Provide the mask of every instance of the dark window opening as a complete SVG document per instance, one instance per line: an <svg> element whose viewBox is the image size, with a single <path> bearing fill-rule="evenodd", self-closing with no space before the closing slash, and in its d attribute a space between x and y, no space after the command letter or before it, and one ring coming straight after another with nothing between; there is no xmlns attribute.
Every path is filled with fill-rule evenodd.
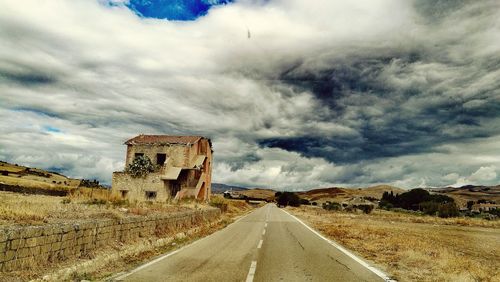
<svg viewBox="0 0 500 282"><path fill-rule="evenodd" d="M173 182L171 185L171 196L174 197L176 196L177 192L179 192L181 190L181 186L180 183L177 182Z"/></svg>
<svg viewBox="0 0 500 282"><path fill-rule="evenodd" d="M157 156L157 165L163 165L165 163L166 159L166 154L162 154L158 153Z"/></svg>
<svg viewBox="0 0 500 282"><path fill-rule="evenodd" d="M139 156L140 157L144 156L144 153L135 153L134 157L136 160Z"/></svg>
<svg viewBox="0 0 500 282"><path fill-rule="evenodd" d="M157 193L156 191L145 191L145 196L147 200L152 200L156 199Z"/></svg>
<svg viewBox="0 0 500 282"><path fill-rule="evenodd" d="M125 190L121 190L120 193L121 191L121 196L123 199L127 197L129 191Z"/></svg>

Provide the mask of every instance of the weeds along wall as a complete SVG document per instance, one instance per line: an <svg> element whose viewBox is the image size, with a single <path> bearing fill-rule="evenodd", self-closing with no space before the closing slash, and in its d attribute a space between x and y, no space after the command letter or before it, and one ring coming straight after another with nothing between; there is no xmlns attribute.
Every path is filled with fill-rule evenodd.
<svg viewBox="0 0 500 282"><path fill-rule="evenodd" d="M218 218L221 214L220 209L213 208L203 210L180 212L154 217L130 217L119 219L104 219L87 221L69 224L58 224L38 226L14 227L0 227L0 271L5 272L26 269L34 266L71 259L88 257L89 252L121 242L122 243L132 242L142 239L160 237L193 227L205 224Z"/></svg>

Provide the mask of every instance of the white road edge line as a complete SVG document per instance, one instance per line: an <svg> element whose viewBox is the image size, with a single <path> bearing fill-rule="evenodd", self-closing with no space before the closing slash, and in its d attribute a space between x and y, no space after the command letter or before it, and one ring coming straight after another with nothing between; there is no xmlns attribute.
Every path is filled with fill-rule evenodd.
<svg viewBox="0 0 500 282"><path fill-rule="evenodd" d="M370 265L366 262L349 251L340 245L333 241L327 238L315 230L293 215L282 209L279 210L281 210L289 215L302 224L312 232L335 247L342 252L351 258L383 279L388 282L396 282L396 281L380 270Z"/></svg>
<svg viewBox="0 0 500 282"><path fill-rule="evenodd" d="M252 261L251 264L248 275L247 274L246 282L253 282L256 269L257 261Z"/></svg>
<svg viewBox="0 0 500 282"><path fill-rule="evenodd" d="M262 238L259 242L258 247L256 248L260 249L262 246L263 241Z"/></svg>
<svg viewBox="0 0 500 282"><path fill-rule="evenodd" d="M230 226L236 223L250 215L252 213L248 213L248 214L242 217L241 217L229 225L224 228L213 233L207 236L193 242L176 250L161 256L134 269L119 276L114 278L111 278L112 281L118 281L122 280L131 275L141 270L173 255L206 239L221 231Z"/></svg>

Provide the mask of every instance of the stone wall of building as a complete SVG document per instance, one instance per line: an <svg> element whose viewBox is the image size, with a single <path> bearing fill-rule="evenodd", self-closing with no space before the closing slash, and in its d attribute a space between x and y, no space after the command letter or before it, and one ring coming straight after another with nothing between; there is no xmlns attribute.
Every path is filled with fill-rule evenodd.
<svg viewBox="0 0 500 282"><path fill-rule="evenodd" d="M173 145L133 145L135 146L128 145L127 149L126 166L133 162L135 157L135 153L142 153L146 156L148 156L153 163L156 164L157 153L165 153L170 160L171 165L179 167L188 166L188 153L189 147L184 145L171 144Z"/></svg>
<svg viewBox="0 0 500 282"><path fill-rule="evenodd" d="M133 162L136 154L142 154L150 158L152 162L156 164L158 159L157 154L165 154L167 158L164 164L158 172L150 173L145 177L139 178L134 178L127 174L122 172L117 172L113 173L112 189L113 193L120 193L124 199L142 201L146 200L167 201L174 198L179 199L190 197L206 201L210 199L211 191L212 153L210 140L205 138L200 138L197 142L190 144L172 144L156 145L142 144L128 145L127 149L126 164L125 170L128 165ZM176 180L161 180L162 174L166 174L171 167L183 168ZM201 164L196 162L200 154L206 156L201 170L197 166ZM148 197L152 192L157 193L153 200ZM181 194L176 192L180 190Z"/></svg>
<svg viewBox="0 0 500 282"><path fill-rule="evenodd" d="M129 174L122 172L114 172L112 179L112 189L114 193L125 193L123 198L133 201L135 200L140 201L148 200L159 201L168 201L171 197L170 192L170 188L161 178L161 173L149 173L143 177L133 177ZM156 192L156 199L147 199L146 194L148 192Z"/></svg>
<svg viewBox="0 0 500 282"><path fill-rule="evenodd" d="M70 224L61 224L38 226L16 227L0 227L0 273L24 269L34 265L42 265L48 262L56 262L71 259L86 257L89 252L120 242L124 243L154 237L159 237L180 230L198 226L217 219L220 215L220 209L213 209L182 212L153 217L131 217L120 219L100 219Z"/></svg>

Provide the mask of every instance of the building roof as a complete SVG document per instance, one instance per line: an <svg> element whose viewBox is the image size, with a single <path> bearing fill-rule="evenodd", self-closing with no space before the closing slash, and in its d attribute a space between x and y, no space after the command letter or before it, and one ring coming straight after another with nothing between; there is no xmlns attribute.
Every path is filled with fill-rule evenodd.
<svg viewBox="0 0 500 282"><path fill-rule="evenodd" d="M177 144L191 144L195 143L203 137L199 136L184 136L162 135L144 135L142 134L128 140L123 144L128 145L146 145Z"/></svg>

